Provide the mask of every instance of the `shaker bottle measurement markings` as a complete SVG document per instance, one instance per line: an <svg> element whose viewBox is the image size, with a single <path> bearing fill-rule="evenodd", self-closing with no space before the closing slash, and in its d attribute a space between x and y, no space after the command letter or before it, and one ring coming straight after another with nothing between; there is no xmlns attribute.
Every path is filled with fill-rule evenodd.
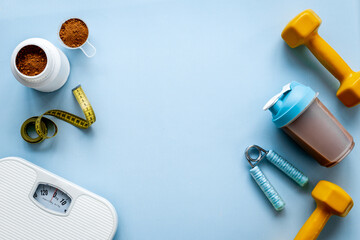
<svg viewBox="0 0 360 240"><path fill-rule="evenodd" d="M86 118L84 119L68 112L60 110L50 110L39 116L32 117L26 120L21 127L21 135L23 139L27 142L32 143L39 143L46 139L54 137L57 133L57 127L55 123L51 120L43 116L46 115L53 116L64 121L69 123L79 128L86 129L90 127L96 120L95 114L92 107L83 90L80 85L73 89L73 93L83 112ZM36 133L38 134L38 137L33 138L29 135L28 131L31 126L35 126ZM48 136L48 126L52 126L51 125L55 128L53 136Z"/></svg>

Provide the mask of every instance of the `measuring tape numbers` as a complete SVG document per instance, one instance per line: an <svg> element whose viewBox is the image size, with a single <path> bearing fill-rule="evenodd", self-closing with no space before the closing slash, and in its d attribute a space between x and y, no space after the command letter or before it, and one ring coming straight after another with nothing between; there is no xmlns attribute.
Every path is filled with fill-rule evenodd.
<svg viewBox="0 0 360 240"><path fill-rule="evenodd" d="M92 107L83 90L80 85L75 88L72 91L83 112L85 116L85 119L65 111L59 110L50 110L39 116L35 116L28 119L22 124L20 132L22 137L26 142L31 143L39 143L46 139L52 138L57 134L58 130L56 124L51 120L43 116L45 115L52 116L62 120L73 125L78 128L87 129L96 121L96 117ZM39 137L34 138L30 137L28 132L29 128L35 126L35 130ZM48 127L53 125L54 129L54 133L52 136L48 136Z"/></svg>

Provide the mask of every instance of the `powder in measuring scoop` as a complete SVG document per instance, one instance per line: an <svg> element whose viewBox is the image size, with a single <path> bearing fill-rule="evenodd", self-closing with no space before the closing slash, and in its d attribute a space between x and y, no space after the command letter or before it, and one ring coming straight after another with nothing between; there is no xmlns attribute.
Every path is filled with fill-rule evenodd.
<svg viewBox="0 0 360 240"><path fill-rule="evenodd" d="M60 30L59 35L64 44L68 46L68 47L75 48L80 46L84 44L86 41L88 37L89 32L87 27L85 23L81 20L76 18L73 18L68 20L63 23Z"/></svg>
<svg viewBox="0 0 360 240"><path fill-rule="evenodd" d="M18 53L16 57L16 66L19 71L25 75L30 76L34 76L40 74L45 68L47 64L47 57L44 51L44 50L37 46L33 45L28 45L24 47L18 52Z"/></svg>

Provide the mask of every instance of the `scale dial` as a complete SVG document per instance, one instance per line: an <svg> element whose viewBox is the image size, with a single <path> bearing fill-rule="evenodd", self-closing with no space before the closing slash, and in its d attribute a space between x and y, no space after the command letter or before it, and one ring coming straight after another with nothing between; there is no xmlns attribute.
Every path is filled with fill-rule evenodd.
<svg viewBox="0 0 360 240"><path fill-rule="evenodd" d="M71 204L71 200L70 196L65 193L61 190L57 188L47 184L39 184L34 194L33 193L33 198L41 205L45 208L59 213L66 214Z"/></svg>

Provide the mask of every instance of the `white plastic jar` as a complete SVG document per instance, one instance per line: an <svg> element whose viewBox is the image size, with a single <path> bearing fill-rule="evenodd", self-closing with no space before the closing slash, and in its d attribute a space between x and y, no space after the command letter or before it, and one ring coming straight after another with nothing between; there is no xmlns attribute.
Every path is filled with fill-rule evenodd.
<svg viewBox="0 0 360 240"><path fill-rule="evenodd" d="M11 57L11 61L10 63L12 72L16 79L22 84L28 87L44 92L50 92L55 91L62 87L66 82L68 78L70 71L70 65L68 60L64 53L50 42L44 39L40 38L31 38L22 42L15 48ZM19 71L16 64L16 59L20 50L25 47L30 45L34 45L40 48L45 52L47 60L46 66L42 72L34 76L30 76L26 75Z"/></svg>

